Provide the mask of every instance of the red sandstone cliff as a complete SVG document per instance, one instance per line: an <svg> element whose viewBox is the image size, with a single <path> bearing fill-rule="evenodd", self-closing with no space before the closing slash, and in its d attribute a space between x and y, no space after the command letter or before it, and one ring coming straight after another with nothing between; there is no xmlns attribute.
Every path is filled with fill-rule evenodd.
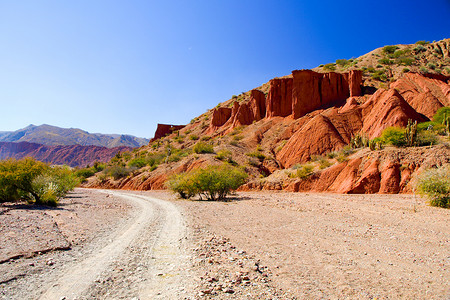
<svg viewBox="0 0 450 300"><path fill-rule="evenodd" d="M161 124L157 124L157 128L154 136L150 141L150 143L158 139L170 134L175 131L179 130L185 127L185 125L179 125Z"/></svg>
<svg viewBox="0 0 450 300"><path fill-rule="evenodd" d="M360 96L361 92L362 78L362 72L354 70L348 73L341 74L332 72L330 73L319 73L309 70L292 71L292 77L273 79L269 82L270 86L267 98L261 91L255 90L251 90L251 98L249 102L240 103L235 101L232 109L220 107L214 110L211 118L210 127L212 132L219 127L223 126L233 128L242 125L248 125L263 118L284 117L290 116L295 119L301 118L306 114L320 108L324 108L343 101L351 96Z"/></svg>

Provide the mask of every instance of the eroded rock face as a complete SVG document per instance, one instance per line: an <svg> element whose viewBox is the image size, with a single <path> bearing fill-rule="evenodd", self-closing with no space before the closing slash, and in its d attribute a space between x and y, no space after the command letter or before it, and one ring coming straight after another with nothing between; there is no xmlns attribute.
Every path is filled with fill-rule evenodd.
<svg viewBox="0 0 450 300"><path fill-rule="evenodd" d="M396 89L409 104L413 108L419 113L431 119L432 117L439 108L446 106L450 106L450 85L446 82L444 77L441 77L441 80L433 78L429 78L416 73L407 73L402 78L391 84L391 88Z"/></svg>
<svg viewBox="0 0 450 300"><path fill-rule="evenodd" d="M329 152L341 148L348 143L343 139L329 118L319 114L308 122L290 138L286 144L276 156L277 160L285 167L290 167L297 163L309 160L312 154L315 154L319 151Z"/></svg>
<svg viewBox="0 0 450 300"><path fill-rule="evenodd" d="M292 88L293 78L283 78L281 79L272 79L270 82L270 89L267 97L266 104L266 118L269 118L278 116L285 117L289 116L292 112Z"/></svg>
<svg viewBox="0 0 450 300"><path fill-rule="evenodd" d="M360 96L361 95L362 77L362 71L357 70L353 70L349 72L348 78L350 94L350 97Z"/></svg>
<svg viewBox="0 0 450 300"><path fill-rule="evenodd" d="M251 98L249 103L253 116L254 121L258 121L265 117L266 113L266 103L265 94L262 92L258 90L252 90L251 93Z"/></svg>
<svg viewBox="0 0 450 300"><path fill-rule="evenodd" d="M150 143L169 134L170 134L174 131L180 130L181 129L185 127L185 125L181 125L161 124L157 124L157 128L153 139L150 140Z"/></svg>
<svg viewBox="0 0 450 300"><path fill-rule="evenodd" d="M231 108L223 107L219 107L214 109L211 120L211 126L214 127L219 127L223 125L228 121L231 116L232 110Z"/></svg>
<svg viewBox="0 0 450 300"><path fill-rule="evenodd" d="M425 117L415 111L395 89L383 90L381 89L369 98L364 104L360 105L350 99L341 109L332 108L325 111L311 120L296 131L276 157L284 167L290 167L295 164L308 161L312 155L318 155L333 151L341 148L349 143L353 135L362 132L372 139L380 135L385 128L392 126L405 127L410 119L414 121L423 122L427 120Z"/></svg>
<svg viewBox="0 0 450 300"><path fill-rule="evenodd" d="M233 102L233 109L218 107L213 112L212 119L210 124L210 128L216 128L222 126L229 126L232 128L241 125L248 125L255 121L258 121L264 118L285 117L292 116L295 120L319 108L327 107L335 103L341 102L351 96L359 96L361 93L362 75L361 71L352 71L349 73L341 74L332 72L328 73L319 73L309 70L298 70L292 72L292 77L286 78L277 78L273 79L269 82L270 86L267 98L264 93L258 90L252 90L250 102L244 103Z"/></svg>
<svg viewBox="0 0 450 300"><path fill-rule="evenodd" d="M368 135L370 139L380 136L384 129L391 126L404 127L407 125L409 119L420 122L427 121L424 117L415 111L395 89L386 90L380 89L365 103L358 108L361 112L361 118L364 125L363 126L361 131Z"/></svg>

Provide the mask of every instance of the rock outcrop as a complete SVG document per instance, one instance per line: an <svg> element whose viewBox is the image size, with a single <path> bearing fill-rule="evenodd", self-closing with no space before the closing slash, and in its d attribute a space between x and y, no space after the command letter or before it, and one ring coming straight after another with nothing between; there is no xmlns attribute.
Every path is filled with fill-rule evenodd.
<svg viewBox="0 0 450 300"><path fill-rule="evenodd" d="M450 106L450 85L445 81L449 79L445 76L441 76L440 79L427 77L416 73L407 73L402 78L391 84L391 88L397 90L408 103L419 113L431 119L435 112L440 108L446 106Z"/></svg>
<svg viewBox="0 0 450 300"><path fill-rule="evenodd" d="M173 132L181 129L185 127L185 125L179 125L161 124L157 124L157 128L154 136L150 141L150 143Z"/></svg>
<svg viewBox="0 0 450 300"><path fill-rule="evenodd" d="M273 181L269 178L262 180L254 180L240 187L240 191L259 190L278 190L282 189L293 192L327 192L351 194L372 194L376 193L385 194L408 193L412 192L412 179L423 170L432 167L441 166L450 163L450 149L443 145L432 148L396 148L386 149L382 151L363 151L350 158L349 160L338 163L322 171L315 173L306 179L287 179L287 182L277 181Z"/></svg>
<svg viewBox="0 0 450 300"><path fill-rule="evenodd" d="M258 121L264 118L285 117L291 116L293 119L297 119L319 108L325 108L337 103L341 102L351 96L361 96L362 72L356 70L342 74L332 72L328 73L319 73L309 70L297 70L292 72L292 76L287 78L278 78L272 79L269 83L270 87L267 97L260 90L252 90L250 101L241 103L234 101L232 109L221 107L216 108L213 112L210 125L211 132L221 126L232 128L242 125L248 125L255 121Z"/></svg>

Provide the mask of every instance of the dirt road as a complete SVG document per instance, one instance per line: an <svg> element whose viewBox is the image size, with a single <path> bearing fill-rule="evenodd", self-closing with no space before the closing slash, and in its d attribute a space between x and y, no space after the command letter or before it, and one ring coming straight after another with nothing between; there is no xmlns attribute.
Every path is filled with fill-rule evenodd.
<svg viewBox="0 0 450 300"><path fill-rule="evenodd" d="M123 298L154 299L178 299L187 291L183 285L190 277L185 264L189 261L183 244L186 228L181 215L177 208L169 202L146 196L134 195L116 191L102 191L116 197L125 198L138 206L137 214L122 228L111 237L111 242L74 265L68 266L60 273L64 274L56 282L43 293L40 299L52 299L109 298L114 299L119 297ZM98 279L107 278L103 281Z"/></svg>
<svg viewBox="0 0 450 300"><path fill-rule="evenodd" d="M119 299L183 299L191 287L190 262L186 244L186 226L179 210L174 204L145 195L136 195L119 191L89 191L90 198L108 197L106 201L121 201L129 204L132 208L128 210L127 218L116 218L97 239L90 243L82 243L83 247L75 247L65 253L57 251L52 253L39 255L30 259L13 260L3 265L7 269L7 264L18 270L25 269L23 273L12 274L3 284L11 283L9 290L3 291L3 299ZM40 258L47 256L41 268L37 268Z"/></svg>

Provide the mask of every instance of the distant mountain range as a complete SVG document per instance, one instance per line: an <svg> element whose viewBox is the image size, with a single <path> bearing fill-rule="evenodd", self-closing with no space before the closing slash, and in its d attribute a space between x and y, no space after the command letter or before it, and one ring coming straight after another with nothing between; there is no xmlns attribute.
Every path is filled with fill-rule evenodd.
<svg viewBox="0 0 450 300"><path fill-rule="evenodd" d="M99 146L63 145L49 146L40 144L25 142L0 142L0 160L11 158L20 159L27 157L32 157L37 160L52 164L61 165L68 165L72 167L84 167L88 165L92 166L94 162L107 162L119 152L129 151L133 148L127 147L120 147L108 148Z"/></svg>
<svg viewBox="0 0 450 300"><path fill-rule="evenodd" d="M26 142L46 145L49 146L65 145L98 146L110 148L119 147L139 147L148 144L149 139L141 138L129 135L92 133L76 128L62 128L44 124L39 126L31 125L21 129L11 132L0 132L0 142Z"/></svg>

